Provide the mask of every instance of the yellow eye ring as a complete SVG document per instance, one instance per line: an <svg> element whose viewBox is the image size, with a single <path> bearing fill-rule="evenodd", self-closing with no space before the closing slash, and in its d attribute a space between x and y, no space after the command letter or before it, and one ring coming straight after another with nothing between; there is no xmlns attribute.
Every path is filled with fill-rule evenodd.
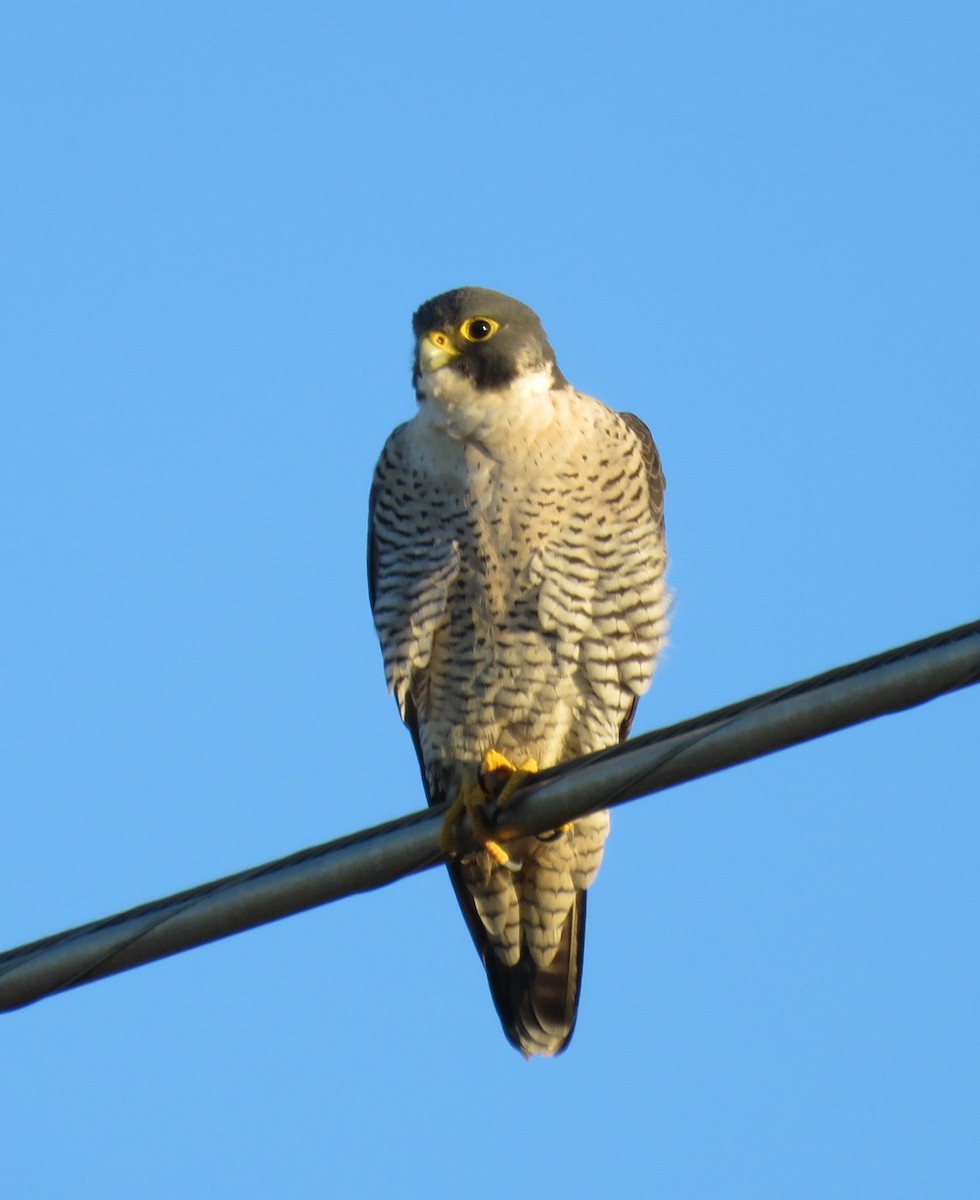
<svg viewBox="0 0 980 1200"><path fill-rule="evenodd" d="M488 341L499 330L499 323L488 317L479 316L466 320L460 327L460 332L465 340L476 343Z"/></svg>

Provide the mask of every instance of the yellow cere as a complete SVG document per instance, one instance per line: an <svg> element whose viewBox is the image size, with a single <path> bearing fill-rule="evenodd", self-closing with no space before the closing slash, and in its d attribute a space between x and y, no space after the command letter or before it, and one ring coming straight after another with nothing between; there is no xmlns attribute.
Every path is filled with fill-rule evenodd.
<svg viewBox="0 0 980 1200"><path fill-rule="evenodd" d="M423 371L427 372L436 370L447 364L458 352L448 335L441 331L429 331L419 342L419 363Z"/></svg>

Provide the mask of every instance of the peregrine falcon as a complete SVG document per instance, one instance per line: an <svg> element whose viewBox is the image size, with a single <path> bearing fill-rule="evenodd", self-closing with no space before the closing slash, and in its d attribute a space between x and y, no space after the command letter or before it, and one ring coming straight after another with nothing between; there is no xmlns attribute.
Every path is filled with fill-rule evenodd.
<svg viewBox="0 0 980 1200"><path fill-rule="evenodd" d="M537 315L525 304L495 291L467 286L430 299L414 313L416 414L390 435L376 468L369 504L369 589L388 685L414 741L429 805L451 804L442 832L452 884L484 966L506 1036L525 1056L558 1054L574 1030L582 972L587 893L601 862L610 816L602 810L546 835L497 844L481 815L489 804L503 805L526 773L609 747L626 738L666 633L664 479L656 447L645 424L573 389L563 375ZM467 811L483 848L462 857L454 854L456 824Z"/></svg>

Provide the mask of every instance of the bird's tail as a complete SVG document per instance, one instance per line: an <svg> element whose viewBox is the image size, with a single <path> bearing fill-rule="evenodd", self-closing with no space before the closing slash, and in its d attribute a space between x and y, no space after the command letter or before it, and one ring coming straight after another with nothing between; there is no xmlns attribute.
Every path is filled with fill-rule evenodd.
<svg viewBox="0 0 980 1200"><path fill-rule="evenodd" d="M563 927L558 950L545 968L534 962L526 946L522 946L520 960L510 967L500 959L492 946L456 863L450 862L449 867L451 879L472 936L485 967L492 997L507 1039L526 1056L556 1056L568 1046L575 1026L581 983L584 948L586 909L586 891L577 892Z"/></svg>

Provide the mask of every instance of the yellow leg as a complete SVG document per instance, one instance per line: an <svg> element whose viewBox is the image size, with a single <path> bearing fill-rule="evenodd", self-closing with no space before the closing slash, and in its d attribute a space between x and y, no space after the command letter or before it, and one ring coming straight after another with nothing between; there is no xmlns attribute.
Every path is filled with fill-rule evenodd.
<svg viewBox="0 0 980 1200"><path fill-rule="evenodd" d="M538 772L540 768L535 759L528 759L518 767L497 750L490 750L485 754L480 773L481 783L485 789L493 793L498 808L505 808L510 802L514 793L529 776ZM571 830L571 824L566 822L550 833L538 835L540 841L552 841Z"/></svg>
<svg viewBox="0 0 980 1200"><path fill-rule="evenodd" d="M498 807L503 808L509 804L514 793L523 781L539 770L537 762L529 757L519 767L497 750L491 749L484 756L480 771L480 782L485 791L493 797Z"/></svg>
<svg viewBox="0 0 980 1200"><path fill-rule="evenodd" d="M490 836L491 832L482 814L487 798L492 799L498 807L506 807L519 785L530 775L538 771L536 760L528 759L518 767L497 750L490 750L485 755L480 769L478 781L462 788L446 814L440 834L440 847L445 854L454 855L458 853L457 827L464 813L468 816L476 838L497 864L513 871L520 871L521 864L512 860L503 847Z"/></svg>
<svg viewBox="0 0 980 1200"><path fill-rule="evenodd" d="M514 793L527 778L538 771L538 763L529 757L519 767L497 750L492 749L485 754L480 772L480 786L492 797L498 809L506 808L511 801ZM497 863L513 870L518 870L521 864L513 862L499 843L486 839L483 844Z"/></svg>

